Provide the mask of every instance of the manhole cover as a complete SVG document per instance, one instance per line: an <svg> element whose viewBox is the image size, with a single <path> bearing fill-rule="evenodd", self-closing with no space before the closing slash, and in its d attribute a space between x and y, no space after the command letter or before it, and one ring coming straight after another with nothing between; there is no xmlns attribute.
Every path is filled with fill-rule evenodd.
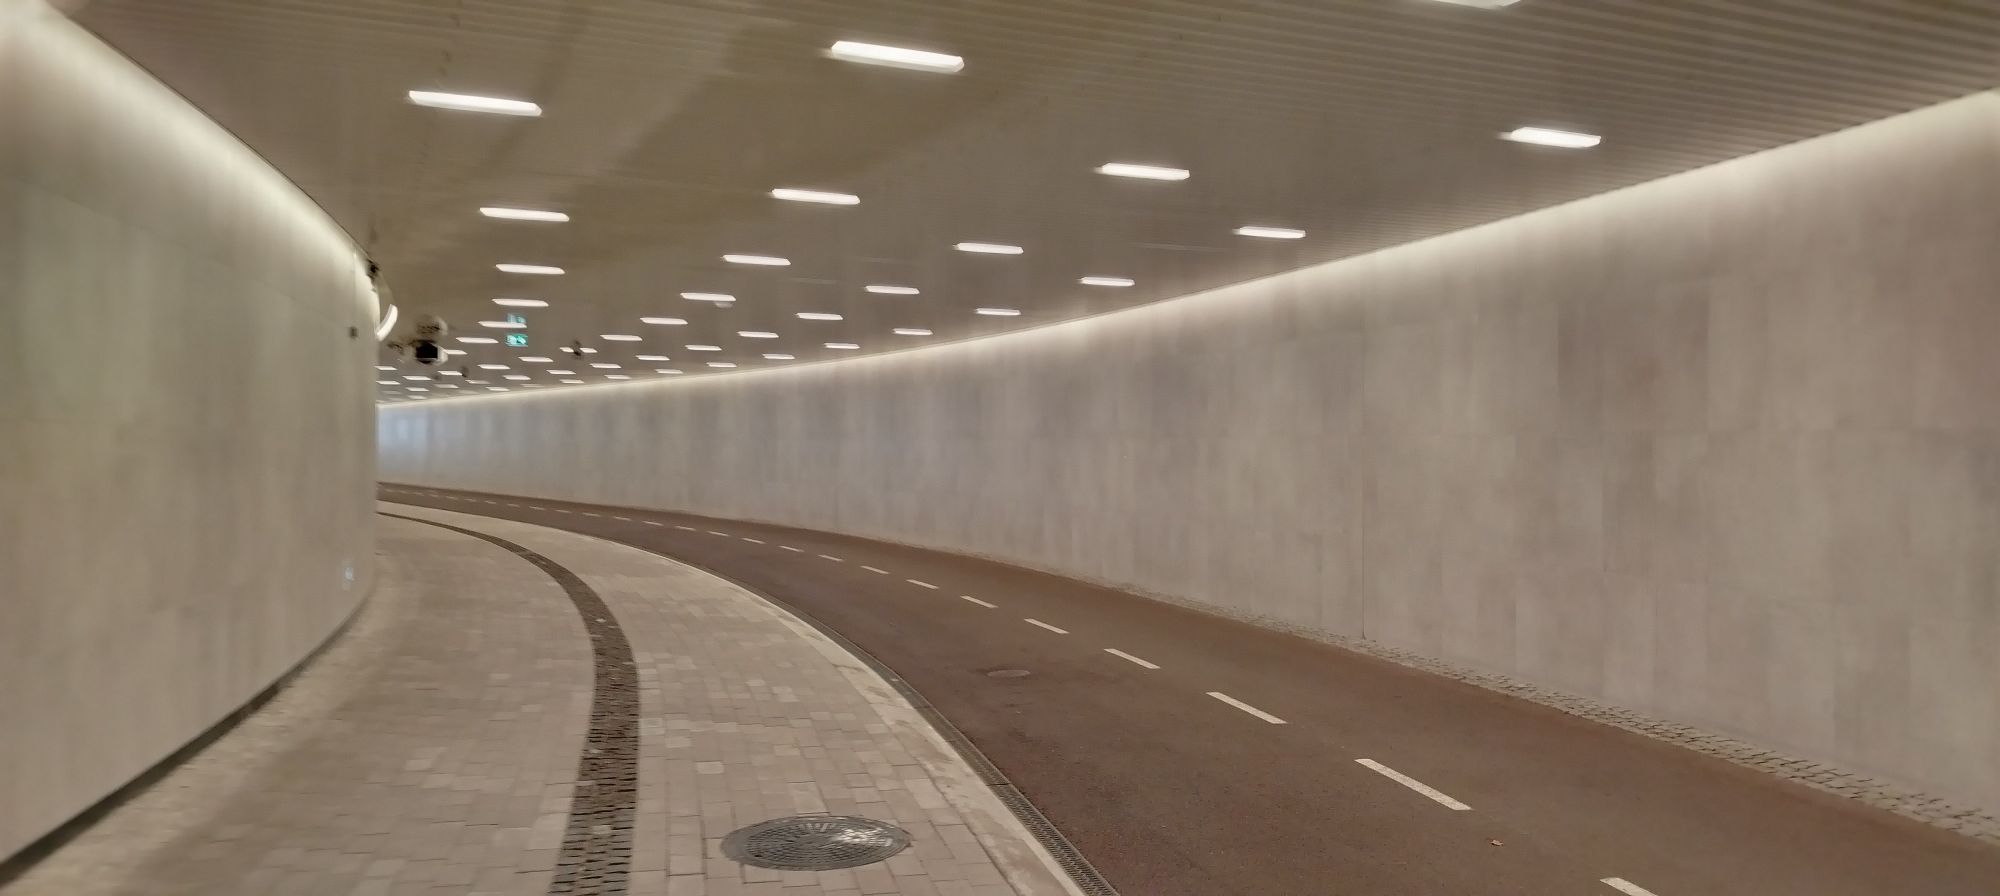
<svg viewBox="0 0 2000 896"><path fill-rule="evenodd" d="M776 870L822 871L855 867L882 861L904 850L910 842L908 832L885 822L854 816L812 815L780 818L751 825L728 834L720 845L724 855L744 864Z"/></svg>
<svg viewBox="0 0 2000 896"><path fill-rule="evenodd" d="M1025 677L1030 675L1030 671L1023 669L1001 669L986 673L988 677L1001 678L1012 678Z"/></svg>

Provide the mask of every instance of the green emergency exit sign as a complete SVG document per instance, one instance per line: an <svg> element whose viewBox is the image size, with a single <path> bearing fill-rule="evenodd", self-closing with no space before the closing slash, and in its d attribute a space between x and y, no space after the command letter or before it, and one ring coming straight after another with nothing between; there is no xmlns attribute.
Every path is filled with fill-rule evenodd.
<svg viewBox="0 0 2000 896"><path fill-rule="evenodd" d="M509 333L505 335L505 345L512 347L524 347L528 346L528 338L526 333Z"/></svg>

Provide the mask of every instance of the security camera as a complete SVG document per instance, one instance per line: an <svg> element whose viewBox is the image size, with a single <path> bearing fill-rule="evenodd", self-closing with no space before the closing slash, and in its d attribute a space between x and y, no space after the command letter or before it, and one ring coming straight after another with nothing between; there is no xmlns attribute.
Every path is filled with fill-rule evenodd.
<svg viewBox="0 0 2000 896"><path fill-rule="evenodd" d="M426 314L419 317L414 323L414 335L408 344L413 359L419 363L427 366L441 363L447 357L441 343L444 336L448 330L446 323L435 315Z"/></svg>

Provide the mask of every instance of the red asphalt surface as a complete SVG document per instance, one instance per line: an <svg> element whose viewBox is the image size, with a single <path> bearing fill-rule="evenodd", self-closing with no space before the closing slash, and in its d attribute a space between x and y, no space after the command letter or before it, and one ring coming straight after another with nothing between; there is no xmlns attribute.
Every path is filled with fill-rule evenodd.
<svg viewBox="0 0 2000 896"><path fill-rule="evenodd" d="M959 728L1125 896L1473 896L1616 896L1613 878L1661 896L2000 896L2000 848L1709 757L1483 689L1322 644L1044 573L957 555L825 533L661 512L390 485L386 500L547 525L651 550L714 572L819 620L889 666ZM1370 759L1470 808L1455 810L1356 761ZM1276 725L1209 695L1216 691L1284 721ZM1151 670L1105 651L1109 647L1158 665ZM1027 670L1026 676L992 677L999 670Z"/></svg>

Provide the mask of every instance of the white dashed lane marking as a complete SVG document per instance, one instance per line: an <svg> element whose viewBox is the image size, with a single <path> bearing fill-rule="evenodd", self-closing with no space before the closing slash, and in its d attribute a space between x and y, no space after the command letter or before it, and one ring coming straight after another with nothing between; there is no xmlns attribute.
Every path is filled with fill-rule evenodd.
<svg viewBox="0 0 2000 896"><path fill-rule="evenodd" d="M866 570L874 573L887 575L889 571L871 566L864 565L862 568Z"/></svg>
<svg viewBox="0 0 2000 896"><path fill-rule="evenodd" d="M1652 892L1621 878L1603 878L1601 882L1628 896L1656 896Z"/></svg>
<svg viewBox="0 0 2000 896"><path fill-rule="evenodd" d="M835 556L823 554L818 554L820 558L835 562L844 562L843 559Z"/></svg>
<svg viewBox="0 0 2000 896"><path fill-rule="evenodd" d="M905 579L909 583L926 589L937 590L938 586L933 584L913 579Z"/></svg>
<svg viewBox="0 0 2000 896"><path fill-rule="evenodd" d="M1024 621L1030 624L1058 634L1068 634L1069 632L1063 629L1033 618L1025 618Z"/></svg>
<svg viewBox="0 0 2000 896"><path fill-rule="evenodd" d="M1284 720L1220 692L1207 692L1211 697L1271 724L1287 724Z"/></svg>
<svg viewBox="0 0 2000 896"><path fill-rule="evenodd" d="M1455 811L1468 811L1470 807L1439 791L1370 759L1356 759L1358 763L1387 777ZM1651 896L1641 891L1641 896Z"/></svg>
<svg viewBox="0 0 2000 896"><path fill-rule="evenodd" d="M803 552L802 549L787 545L780 545L781 549L793 552Z"/></svg>
<svg viewBox="0 0 2000 896"><path fill-rule="evenodd" d="M961 599L985 608L995 608L996 605L968 595L960 595Z"/></svg>
<svg viewBox="0 0 2000 896"><path fill-rule="evenodd" d="M1105 652L1123 659L1147 669L1159 669L1159 666L1141 658L1114 648L1105 648Z"/></svg>
<svg viewBox="0 0 2000 896"><path fill-rule="evenodd" d="M762 545L767 543L756 538L746 537L741 537L741 540L751 543Z"/></svg>

